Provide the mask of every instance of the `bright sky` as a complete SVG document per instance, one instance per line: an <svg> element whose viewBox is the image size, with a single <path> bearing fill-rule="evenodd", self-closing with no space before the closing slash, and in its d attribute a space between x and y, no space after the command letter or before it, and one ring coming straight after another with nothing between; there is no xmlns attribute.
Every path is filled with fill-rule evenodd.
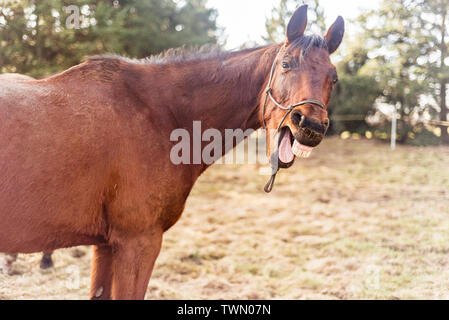
<svg viewBox="0 0 449 320"><path fill-rule="evenodd" d="M266 19L270 14L273 7L279 4L279 0L208 0L209 6L216 8L219 14L218 21L218 25L224 28L224 35L227 39L226 45L227 49L235 49L248 42L262 44L264 43L262 36L265 35L265 23ZM356 18L363 9L377 8L381 0L371 0L367 1L353 0L320 0L320 5L324 8L326 24L330 26L339 14L344 17L347 24L346 31L350 33L351 25L349 20ZM303 2L298 0L298 4Z"/></svg>

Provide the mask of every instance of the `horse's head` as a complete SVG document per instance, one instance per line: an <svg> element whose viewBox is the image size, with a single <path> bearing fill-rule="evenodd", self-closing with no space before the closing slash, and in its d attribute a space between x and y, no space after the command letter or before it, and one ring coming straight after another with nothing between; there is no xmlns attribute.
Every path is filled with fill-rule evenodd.
<svg viewBox="0 0 449 320"><path fill-rule="evenodd" d="M307 6L305 5L297 9L290 21L287 28L287 38L280 50L273 64L266 97L261 101L264 106L262 116L267 129L268 146L272 146L273 130L279 129L278 136L279 166L285 168L292 165L296 156L308 156L312 147L317 146L322 140L329 126L327 107L329 102L332 90L338 79L336 69L332 64L329 57L340 45L344 32L344 20L339 16L324 37L303 35L307 24ZM272 153L274 148L270 147L268 152Z"/></svg>

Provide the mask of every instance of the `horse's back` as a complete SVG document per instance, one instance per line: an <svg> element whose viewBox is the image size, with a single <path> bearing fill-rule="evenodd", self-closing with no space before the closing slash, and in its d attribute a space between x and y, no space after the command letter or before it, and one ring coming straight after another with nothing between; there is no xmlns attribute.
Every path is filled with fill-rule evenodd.
<svg viewBox="0 0 449 320"><path fill-rule="evenodd" d="M0 80L15 81L31 81L35 79L31 77L26 75L15 73L3 73L5 74L0 74Z"/></svg>

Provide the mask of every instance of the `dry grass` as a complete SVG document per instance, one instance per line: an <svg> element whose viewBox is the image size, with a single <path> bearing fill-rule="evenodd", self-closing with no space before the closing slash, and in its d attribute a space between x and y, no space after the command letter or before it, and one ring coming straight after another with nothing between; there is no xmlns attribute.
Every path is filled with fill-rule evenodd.
<svg viewBox="0 0 449 320"><path fill-rule="evenodd" d="M449 298L449 147L425 148L399 147L396 152L391 152L386 145L364 140L344 141L333 138L327 140L315 151L310 159L298 161L290 171L282 171L272 194L266 195L261 191L267 177L259 175L257 166L213 166L196 184L181 221L168 232L147 293L147 299L342 299ZM89 254L80 259L71 257L71 249L57 251L55 255L55 270L41 271L38 266L39 255L21 255L14 268L20 275L10 276L0 273L0 299L85 299L88 295L90 252L88 248L80 248Z"/></svg>

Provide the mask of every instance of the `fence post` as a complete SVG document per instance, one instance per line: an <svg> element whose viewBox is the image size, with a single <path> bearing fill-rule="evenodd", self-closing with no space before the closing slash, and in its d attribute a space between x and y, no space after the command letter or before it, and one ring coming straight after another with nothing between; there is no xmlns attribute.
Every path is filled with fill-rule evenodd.
<svg viewBox="0 0 449 320"><path fill-rule="evenodd" d="M397 111L396 106L394 106L393 111L392 119L391 138L391 149L394 150L395 150L396 146L396 140L397 122Z"/></svg>

